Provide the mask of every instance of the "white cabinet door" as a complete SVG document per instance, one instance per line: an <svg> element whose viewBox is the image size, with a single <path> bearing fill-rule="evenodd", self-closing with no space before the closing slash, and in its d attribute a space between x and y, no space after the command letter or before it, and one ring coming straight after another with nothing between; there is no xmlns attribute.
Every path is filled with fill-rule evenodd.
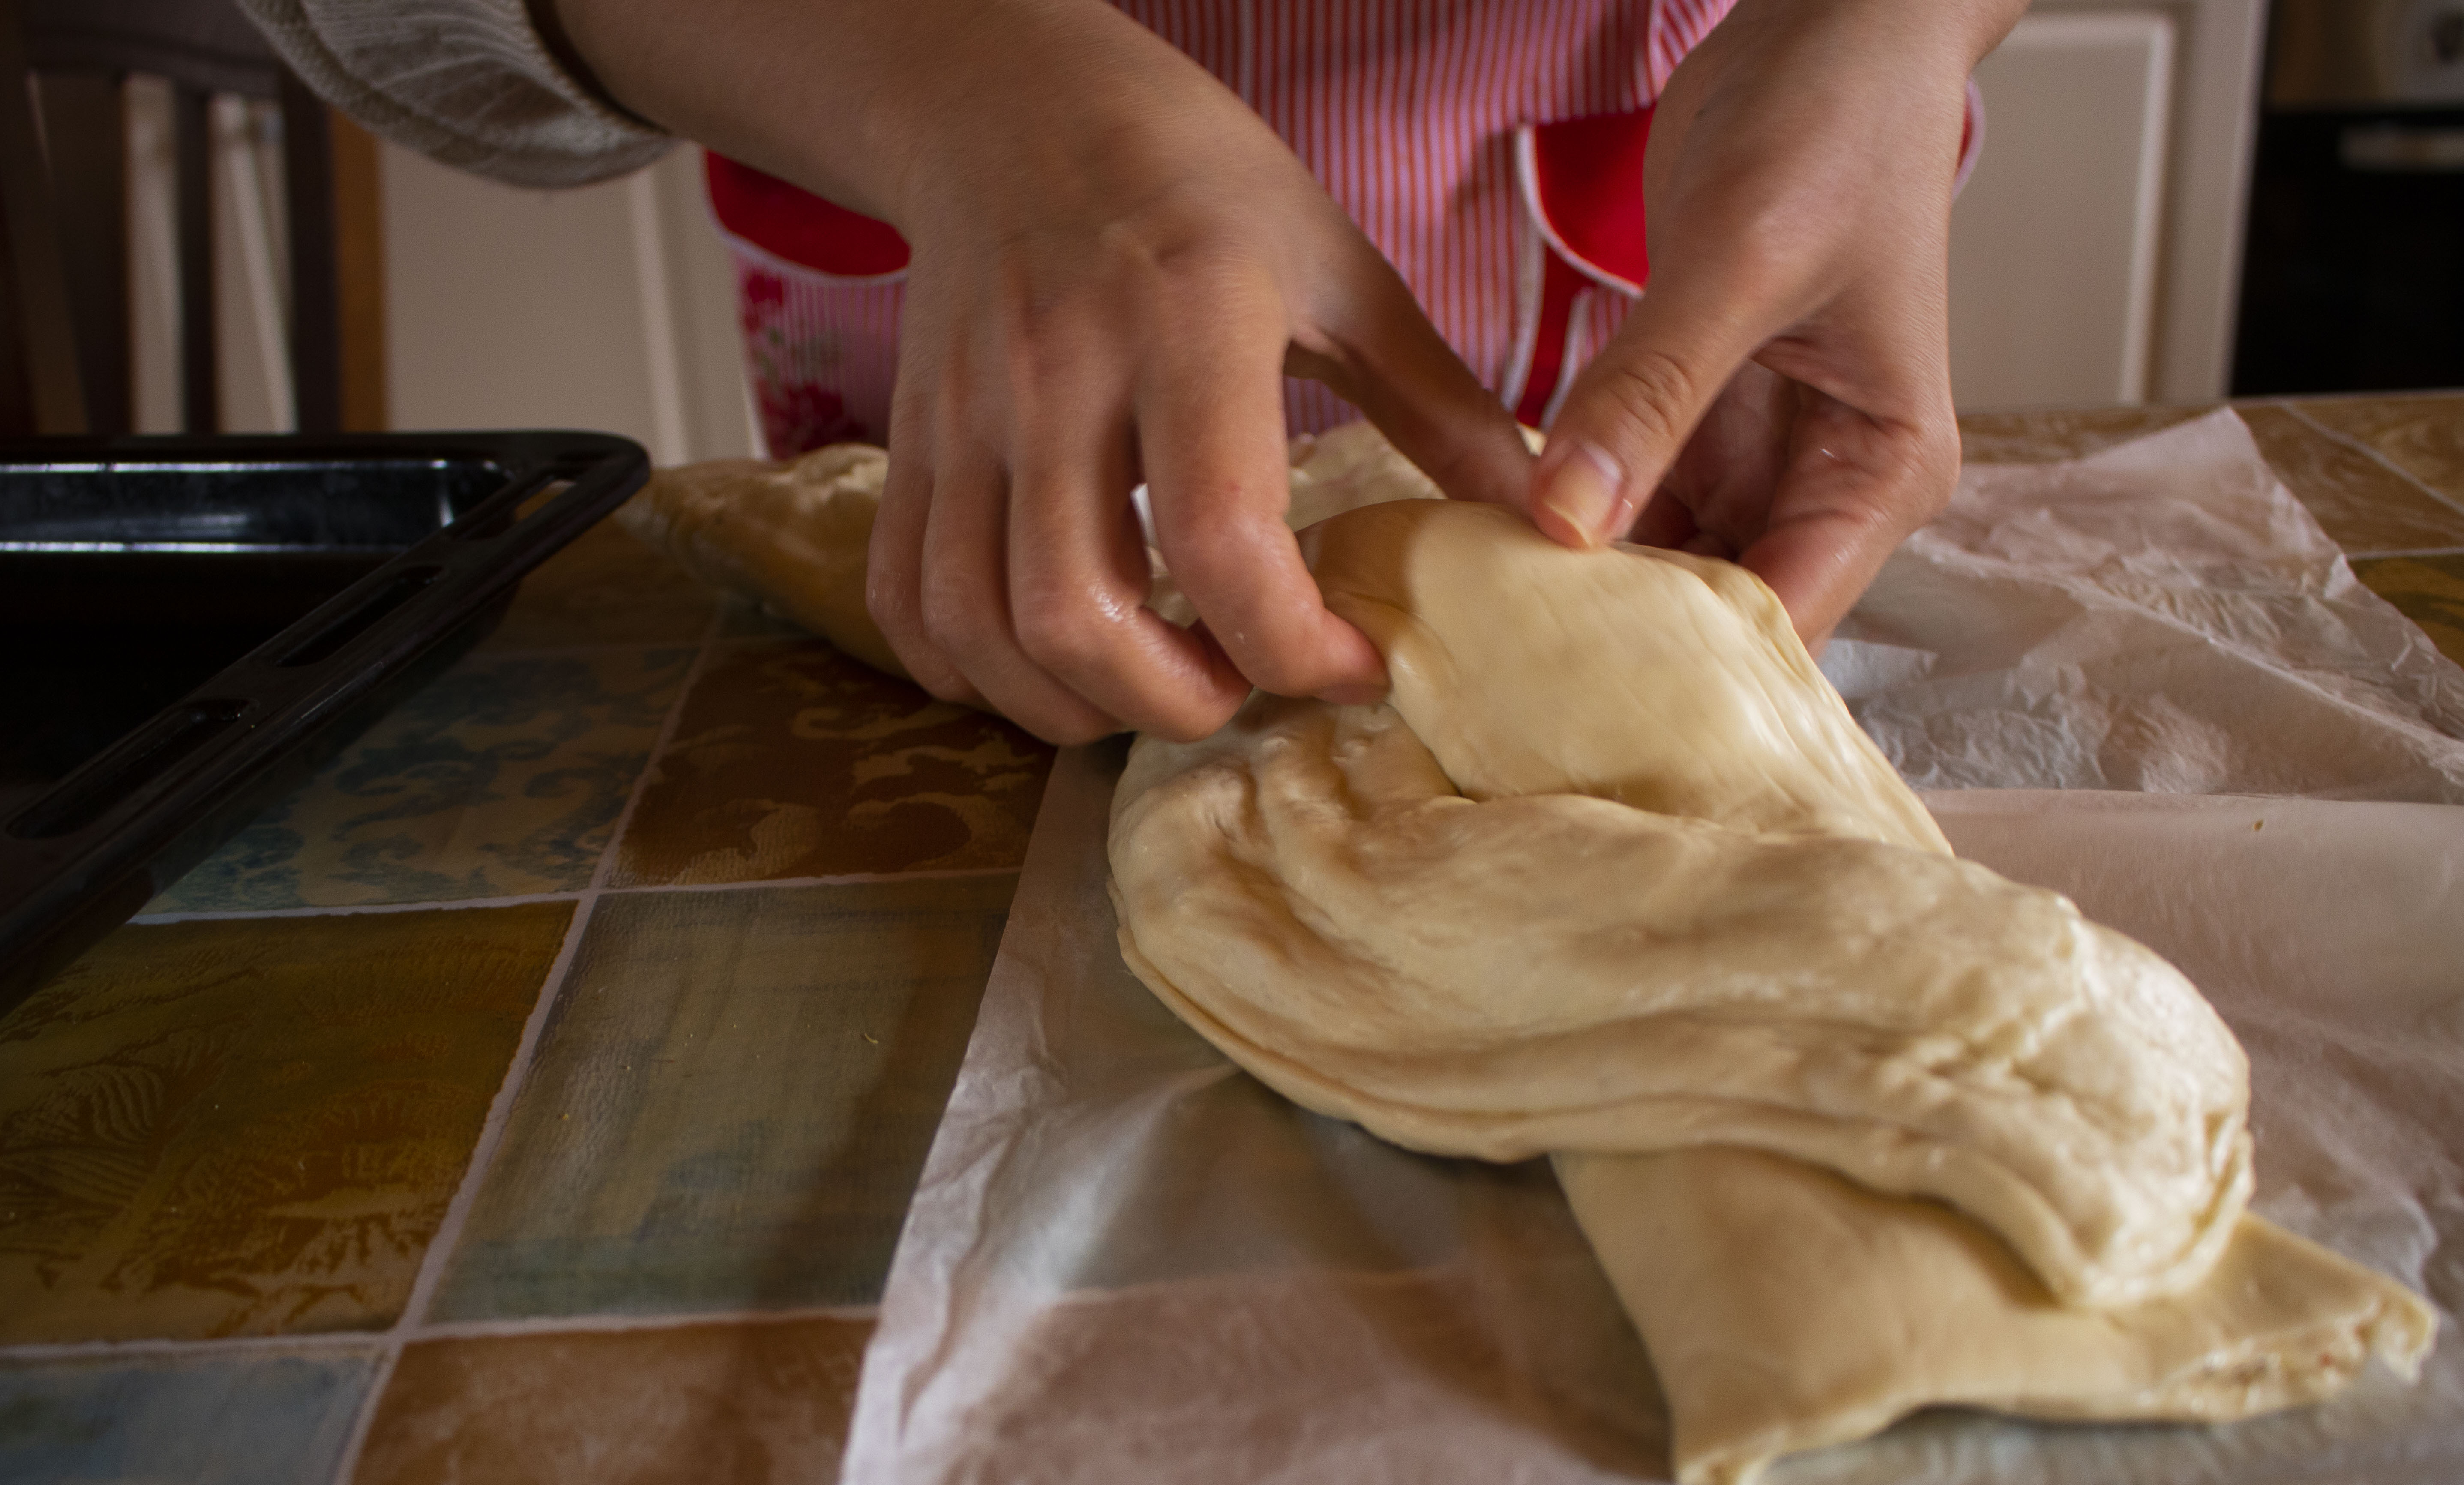
<svg viewBox="0 0 2464 1485"><path fill-rule="evenodd" d="M2206 400L2223 395L2230 358L2263 14L2261 0L2042 0L1976 73L1987 113L1980 164L1953 212L1950 289L1952 388L1962 409Z"/></svg>
<svg viewBox="0 0 2464 1485"><path fill-rule="evenodd" d="M2155 274L2169 113L2175 26L2162 10L2029 14L1976 72L1986 110L1986 133L1978 164L1953 211L1950 304L1953 391L1962 408L2139 402L2145 396L2154 323Z"/></svg>

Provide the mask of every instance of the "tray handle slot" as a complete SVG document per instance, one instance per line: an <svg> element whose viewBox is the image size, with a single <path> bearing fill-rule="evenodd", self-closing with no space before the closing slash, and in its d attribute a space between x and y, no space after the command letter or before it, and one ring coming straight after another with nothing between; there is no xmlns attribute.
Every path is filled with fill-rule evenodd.
<svg viewBox="0 0 2464 1485"><path fill-rule="evenodd" d="M489 498L448 529L454 539L462 541L486 541L495 539L536 514L594 467L594 460L562 460L539 470Z"/></svg>
<svg viewBox="0 0 2464 1485"><path fill-rule="evenodd" d="M429 564L405 570L353 609L281 655L275 664L285 668L317 664L330 658L441 576L445 568Z"/></svg>
<svg viewBox="0 0 2464 1485"><path fill-rule="evenodd" d="M209 700L187 704L158 715L151 724L106 756L99 766L64 781L16 817L8 833L20 840L47 840L70 835L95 822L121 801L194 753L241 719L251 705L244 700Z"/></svg>

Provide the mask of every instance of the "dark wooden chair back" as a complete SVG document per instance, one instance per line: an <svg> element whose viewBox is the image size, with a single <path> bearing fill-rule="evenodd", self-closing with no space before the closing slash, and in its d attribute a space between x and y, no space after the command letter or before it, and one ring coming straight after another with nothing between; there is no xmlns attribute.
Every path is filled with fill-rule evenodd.
<svg viewBox="0 0 2464 1485"><path fill-rule="evenodd" d="M297 428L326 433L341 427L341 361L332 144L324 105L290 73L231 0L0 0L0 78L19 79L0 101L0 431L127 432L134 421L123 86L132 74L163 77L172 87L183 426L191 433L219 431L209 104L218 93L275 101L281 117L291 298L289 346ZM41 119L35 120L29 76L39 79Z"/></svg>

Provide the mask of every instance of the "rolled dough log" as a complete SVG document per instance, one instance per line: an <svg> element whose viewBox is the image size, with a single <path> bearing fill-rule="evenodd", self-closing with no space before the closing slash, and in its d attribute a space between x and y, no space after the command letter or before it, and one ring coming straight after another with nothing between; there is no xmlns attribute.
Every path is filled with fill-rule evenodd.
<svg viewBox="0 0 2464 1485"><path fill-rule="evenodd" d="M618 513L619 524L704 583L752 600L877 669L904 677L905 671L868 611L864 595L868 549L889 467L886 451L870 446L842 443L816 449L792 461L715 460L660 470ZM1292 441L1288 523L1296 529L1370 503L1442 498L1441 492L1367 423ZM1178 624L1191 622L1195 613L1155 553L1149 553L1155 584L1149 606Z"/></svg>
<svg viewBox="0 0 2464 1485"><path fill-rule="evenodd" d="M888 466L887 453L869 445L829 445L785 464L748 460L713 461L656 470L646 488L618 511L617 518L627 530L708 585L748 597L877 669L904 677L906 673L866 607L866 557Z"/></svg>

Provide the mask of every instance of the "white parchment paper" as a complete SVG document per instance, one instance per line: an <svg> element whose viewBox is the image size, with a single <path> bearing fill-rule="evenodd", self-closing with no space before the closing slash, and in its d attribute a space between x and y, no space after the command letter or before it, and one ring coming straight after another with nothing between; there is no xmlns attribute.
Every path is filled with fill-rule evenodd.
<svg viewBox="0 0 2464 1485"><path fill-rule="evenodd" d="M1917 788L2032 788L2277 795L2464 802L2464 674L2400 613L2361 585L2334 544L2268 468L2235 413L2225 410L2068 464L1970 467L1947 513L1903 544L1825 653L1822 667L1903 775Z"/></svg>
<svg viewBox="0 0 2464 1485"><path fill-rule="evenodd" d="M1921 781L1978 786L1927 797L1961 854L2063 892L2185 968L2252 1052L2261 1213L2422 1288L2449 1319L2422 1382L2409 1389L2380 1374L2333 1404L2226 1428L2044 1426L1945 1409L1913 1417L1876 1440L1784 1462L1773 1481L2452 1480L2464 1477L2464 807L2404 800L2464 798L2464 675L2364 589L2225 414L2073 465L1971 471L1951 513L1897 558L1826 665L1901 766ZM1286 1104L1175 1021L1120 965L1105 886L1104 826L1121 749L1069 751L1055 770L973 1042L911 1212L864 1372L844 1477L869 1485L928 1481L1577 1481L1665 1478L1665 1424L1648 1358L1594 1264L1543 1162L1503 1168L1414 1156Z"/></svg>

